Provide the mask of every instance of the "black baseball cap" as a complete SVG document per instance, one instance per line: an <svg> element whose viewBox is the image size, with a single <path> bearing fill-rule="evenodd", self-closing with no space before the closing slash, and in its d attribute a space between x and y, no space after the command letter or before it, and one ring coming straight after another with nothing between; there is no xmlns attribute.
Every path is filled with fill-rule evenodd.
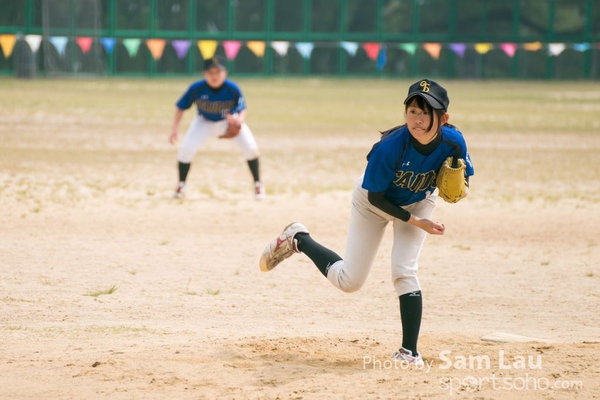
<svg viewBox="0 0 600 400"><path fill-rule="evenodd" d="M226 69L225 59L221 56L216 55L211 58L205 60L204 63L203 70L206 71L212 69L210 68L216 67L223 70Z"/></svg>
<svg viewBox="0 0 600 400"><path fill-rule="evenodd" d="M404 102L405 105L411 99L416 96L420 96L424 98L431 107L435 109L442 109L447 112L449 104L449 98L446 90L435 81L428 79L423 79L416 82L409 87L408 94Z"/></svg>

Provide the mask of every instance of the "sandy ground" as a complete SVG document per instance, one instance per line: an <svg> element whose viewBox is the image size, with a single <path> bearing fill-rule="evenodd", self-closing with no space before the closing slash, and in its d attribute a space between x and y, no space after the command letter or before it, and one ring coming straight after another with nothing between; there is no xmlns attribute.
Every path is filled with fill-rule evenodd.
<svg viewBox="0 0 600 400"><path fill-rule="evenodd" d="M169 198L175 177L175 150L165 143L171 109L167 109L162 125L142 132L113 128L93 126L82 130L77 116L66 116L68 129L58 129L66 121L48 112L30 118L4 111L0 163L0 398L216 399L410 398L545 399L600 398L600 245L595 229L600 221L600 184L599 175L600 134L585 132L576 139L560 132L551 136L481 133L467 137L477 172L469 198L453 206L439 201L434 218L447 224L446 236L428 238L419 263L425 303L420 349L428 365L423 370L407 369L388 358L401 342L398 302L390 280L391 235L386 235L367 283L358 293L345 294L332 287L304 255L296 255L268 274L259 272L258 260L263 247L288 223L297 219L309 226L315 239L343 254L352 185L365 166L364 156L377 137L372 131L358 138L313 133L284 135L255 119L268 197L262 201L253 200L249 173L239 153L224 141L210 141L190 171L190 192L185 202ZM549 343L489 343L479 338L494 331L541 338ZM526 174L515 174L518 168L528 169Z"/></svg>

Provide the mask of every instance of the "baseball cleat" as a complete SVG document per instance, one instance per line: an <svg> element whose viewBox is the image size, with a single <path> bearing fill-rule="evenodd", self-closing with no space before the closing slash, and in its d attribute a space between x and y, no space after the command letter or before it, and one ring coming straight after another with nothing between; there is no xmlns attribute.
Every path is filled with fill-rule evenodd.
<svg viewBox="0 0 600 400"><path fill-rule="evenodd" d="M184 182L180 182L177 187L174 193L173 194L173 198L179 199L183 199L185 196L185 184Z"/></svg>
<svg viewBox="0 0 600 400"><path fill-rule="evenodd" d="M424 366L424 362L419 352L416 356L412 356L412 351L404 348L400 347L398 351L397 351L392 355L392 359L401 361L406 362L409 366L412 365L420 367Z"/></svg>
<svg viewBox="0 0 600 400"><path fill-rule="evenodd" d="M294 222L284 228L283 232L274 240L269 243L265 248L261 257L259 265L261 271L266 272L272 270L280 263L295 253L299 253L300 252L297 247L297 241L294 236L299 233L309 233L308 229L303 224L296 222Z"/></svg>
<svg viewBox="0 0 600 400"><path fill-rule="evenodd" d="M265 190L264 186L261 182L257 181L256 183L255 181L255 199L260 200L265 198Z"/></svg>

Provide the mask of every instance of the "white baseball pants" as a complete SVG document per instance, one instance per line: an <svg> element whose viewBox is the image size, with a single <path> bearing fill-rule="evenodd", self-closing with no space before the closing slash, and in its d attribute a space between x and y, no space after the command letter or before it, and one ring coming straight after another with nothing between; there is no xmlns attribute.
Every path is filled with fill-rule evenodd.
<svg viewBox="0 0 600 400"><path fill-rule="evenodd" d="M421 290L417 275L419 256L426 237L427 233L423 230L391 216L370 204L367 197L367 191L362 189L363 175L358 180L353 190L351 215L347 237L347 243L344 259L333 264L328 271L327 278L333 285L345 292L353 292L361 288L367 278L384 234L387 223L393 222L394 239L391 260L392 280L398 296L415 291ZM434 209L437 196L436 192L423 200L404 208L413 214L422 218L430 219Z"/></svg>
<svg viewBox="0 0 600 400"><path fill-rule="evenodd" d="M201 115L196 115L187 132L178 153L178 161L184 163L191 163L195 155L201 146L208 138L221 136L226 133L227 127L227 120L217 121L206 120ZM229 139L237 144L243 151L246 160L252 160L259 157L259 152L257 144L250 129L245 122L243 123L240 132L236 137Z"/></svg>

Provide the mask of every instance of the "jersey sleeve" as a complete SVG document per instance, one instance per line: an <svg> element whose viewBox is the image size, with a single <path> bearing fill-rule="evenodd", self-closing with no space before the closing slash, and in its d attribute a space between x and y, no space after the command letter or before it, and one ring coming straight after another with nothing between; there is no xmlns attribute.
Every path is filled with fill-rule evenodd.
<svg viewBox="0 0 600 400"><path fill-rule="evenodd" d="M470 176L474 175L474 169L470 156L468 152L467 146L463 136L462 137L462 133L460 136L460 143L459 143L461 150L460 158L464 159L465 160L466 168L465 173L467 177Z"/></svg>
<svg viewBox="0 0 600 400"><path fill-rule="evenodd" d="M457 149L450 155L458 155L458 157L465 160L466 168L465 173L467 177L474 175L474 168L472 163L471 158L468 152L467 145L463 135L456 127L450 127L447 132L450 134L452 146ZM459 150L461 154L456 154Z"/></svg>
<svg viewBox="0 0 600 400"><path fill-rule="evenodd" d="M363 189L376 193L385 191L394 180L396 175L396 167L399 156L397 146L392 146L396 141L383 141L375 145L372 149L369 155L362 185Z"/></svg>
<svg viewBox="0 0 600 400"><path fill-rule="evenodd" d="M176 107L180 109L181 110L185 110L189 109L192 105L194 100L192 95L193 91L193 85L188 88L188 89L181 97L176 103Z"/></svg>
<svg viewBox="0 0 600 400"><path fill-rule="evenodd" d="M246 103L243 95L241 90L237 84L233 82L229 82L231 90L235 95L237 97L237 101L232 110L233 113L238 113L246 109Z"/></svg>

